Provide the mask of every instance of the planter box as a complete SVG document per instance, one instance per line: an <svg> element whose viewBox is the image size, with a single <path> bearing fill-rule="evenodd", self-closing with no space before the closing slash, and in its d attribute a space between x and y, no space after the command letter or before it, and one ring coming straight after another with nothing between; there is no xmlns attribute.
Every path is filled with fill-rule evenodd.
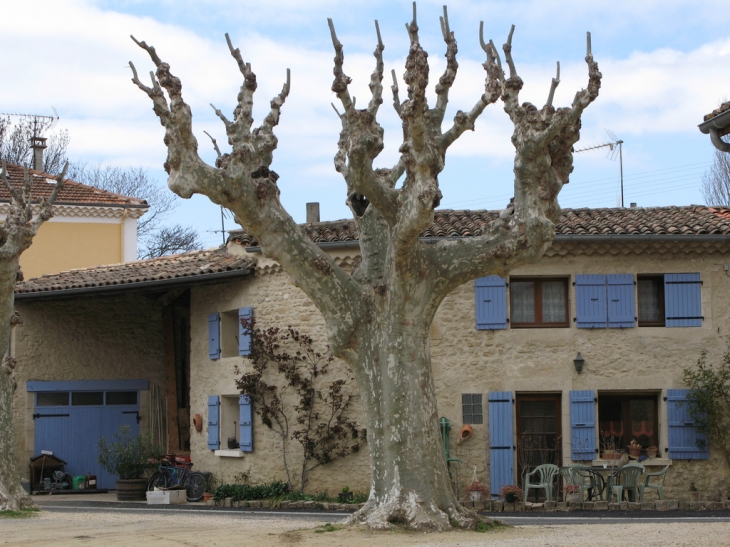
<svg viewBox="0 0 730 547"><path fill-rule="evenodd" d="M166 491L150 491L146 492L147 504L150 505L162 505L185 504L187 503L185 490L168 490Z"/></svg>

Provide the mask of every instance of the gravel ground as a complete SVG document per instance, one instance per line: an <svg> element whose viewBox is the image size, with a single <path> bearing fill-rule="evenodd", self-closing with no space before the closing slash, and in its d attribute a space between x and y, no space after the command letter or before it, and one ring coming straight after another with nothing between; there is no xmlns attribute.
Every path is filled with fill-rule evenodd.
<svg viewBox="0 0 730 547"><path fill-rule="evenodd" d="M72 513L47 511L26 519L0 519L0 545L59 547L99 546L170 547L190 546L321 547L345 546L350 547L395 546L446 547L492 545L496 546L537 547L576 545L622 547L679 546L702 545L730 546L730 523L713 523L590 525L520 526L487 533L459 532L432 534L393 532L376 532L345 528L330 532L317 532L317 523L300 519L264 518L192 513L154 513L82 511Z"/></svg>

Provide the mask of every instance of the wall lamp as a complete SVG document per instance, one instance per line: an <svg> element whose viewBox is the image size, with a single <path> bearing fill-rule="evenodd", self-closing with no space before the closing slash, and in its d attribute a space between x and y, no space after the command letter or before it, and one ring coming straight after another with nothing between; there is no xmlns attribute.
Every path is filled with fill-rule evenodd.
<svg viewBox="0 0 730 547"><path fill-rule="evenodd" d="M575 368L575 370L579 373L581 373L583 369L585 361L583 357L581 355L579 351L573 361Z"/></svg>

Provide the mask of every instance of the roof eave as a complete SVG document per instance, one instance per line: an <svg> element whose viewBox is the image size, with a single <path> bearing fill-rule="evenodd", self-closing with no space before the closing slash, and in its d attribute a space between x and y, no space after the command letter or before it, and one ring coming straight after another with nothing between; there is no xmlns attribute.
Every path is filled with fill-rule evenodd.
<svg viewBox="0 0 730 547"><path fill-rule="evenodd" d="M722 130L730 125L730 110L726 110L726 111L718 115L713 117L706 121L698 125L698 127L702 133L709 134L711 129L714 128Z"/></svg>
<svg viewBox="0 0 730 547"><path fill-rule="evenodd" d="M69 298L106 293L113 293L127 291L141 291L210 283L237 277L243 277L251 273L251 267L246 269L229 271L167 279L108 285L78 288L30 292L16 293L14 297L16 301Z"/></svg>

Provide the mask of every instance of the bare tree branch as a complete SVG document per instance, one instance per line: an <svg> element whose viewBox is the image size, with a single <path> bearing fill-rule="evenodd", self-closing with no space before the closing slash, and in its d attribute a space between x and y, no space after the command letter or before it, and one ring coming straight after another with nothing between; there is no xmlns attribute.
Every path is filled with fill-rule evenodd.
<svg viewBox="0 0 730 547"><path fill-rule="evenodd" d="M233 211L237 221L256 237L269 256L276 260L291 275L293 283L302 288L320 309L338 309L338 313L329 316L328 329L332 346L347 345L352 334L353 322L357 322L361 308L362 292L352 278L306 236L281 205L276 181L279 176L269 168L277 141L272 129L278 122L278 113L288 93L289 81L285 84L281 94L272 101L272 111L260 127L251 132L246 124L255 83L255 77L248 64L243 64L245 80L239 98L235 120L228 133L234 150L220 170L207 165L197 155L197 142L192 132L192 113L182 97L180 80L173 76L167 63L159 62L156 74L162 87L166 89L170 98L170 109L166 110L166 101L163 94L147 93L155 105L155 110L165 128L165 142L168 148L166 167L170 175L168 183L172 191L185 198L197 192L207 196L214 202ZM241 68L243 61L228 39L229 49Z"/></svg>

